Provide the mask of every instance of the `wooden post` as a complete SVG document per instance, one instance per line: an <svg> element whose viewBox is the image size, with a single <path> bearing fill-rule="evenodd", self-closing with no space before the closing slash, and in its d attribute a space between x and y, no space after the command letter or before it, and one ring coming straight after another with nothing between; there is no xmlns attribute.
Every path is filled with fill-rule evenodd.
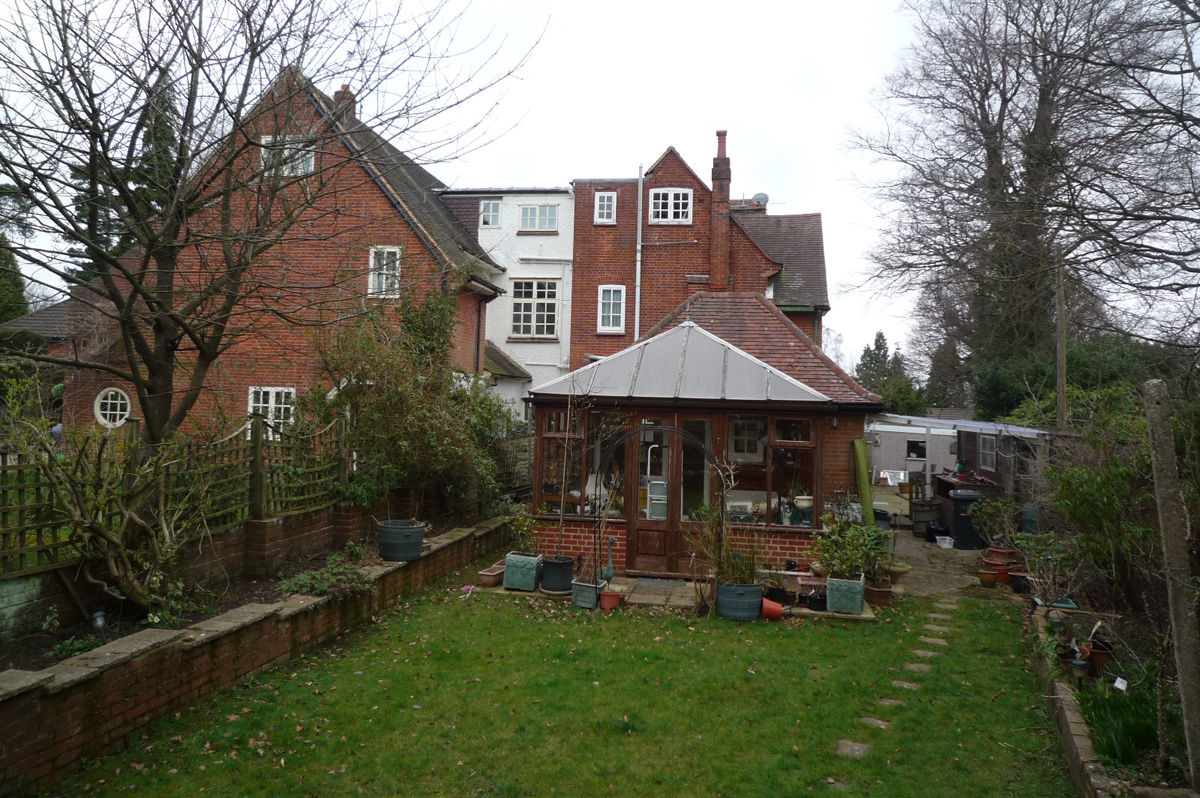
<svg viewBox="0 0 1200 798"><path fill-rule="evenodd" d="M254 414L251 419L251 462L250 485L250 519L255 520L262 520L267 518L267 479L265 460L264 441L265 437L264 420L260 414Z"/></svg>
<svg viewBox="0 0 1200 798"><path fill-rule="evenodd" d="M1164 559L1163 568L1166 580L1185 736L1190 764L1190 781L1193 789L1200 789L1200 657L1200 625L1197 612L1197 596L1191 572L1186 513L1178 472L1174 437L1165 382L1151 379L1144 385L1155 489Z"/></svg>
<svg viewBox="0 0 1200 798"><path fill-rule="evenodd" d="M343 498L349 485L350 473L350 457L347 424L345 417L338 417L335 428L337 445L338 472L337 479Z"/></svg>

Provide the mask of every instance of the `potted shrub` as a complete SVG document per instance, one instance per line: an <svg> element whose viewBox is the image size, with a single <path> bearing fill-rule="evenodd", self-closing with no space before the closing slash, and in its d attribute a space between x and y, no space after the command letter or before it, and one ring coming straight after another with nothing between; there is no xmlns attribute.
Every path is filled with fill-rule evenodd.
<svg viewBox="0 0 1200 798"><path fill-rule="evenodd" d="M534 519L522 508L508 516L507 520L515 548L506 555L504 565L503 585L506 589L528 591L537 590L543 556L535 552L537 543L534 534Z"/></svg>
<svg viewBox="0 0 1200 798"><path fill-rule="evenodd" d="M862 612L867 572L876 567L882 553L886 551L886 542L891 533L873 525L868 525L827 514L823 518L824 531L815 540L814 547L818 561L829 570L826 587L827 605L830 611L856 615Z"/></svg>
<svg viewBox="0 0 1200 798"><path fill-rule="evenodd" d="M975 530L989 546L989 556L998 561L999 565L1007 565L1015 561L1016 553L1013 542L1013 535L1017 532L1020 515L1020 507L1010 498L994 499L986 498L972 502L966 510Z"/></svg>
<svg viewBox="0 0 1200 798"><path fill-rule="evenodd" d="M1066 600L1073 587L1083 561L1082 554L1052 530L1044 533L1022 532L1014 535L1013 541L1024 557L1028 575L1026 579L1039 605L1050 607Z"/></svg>

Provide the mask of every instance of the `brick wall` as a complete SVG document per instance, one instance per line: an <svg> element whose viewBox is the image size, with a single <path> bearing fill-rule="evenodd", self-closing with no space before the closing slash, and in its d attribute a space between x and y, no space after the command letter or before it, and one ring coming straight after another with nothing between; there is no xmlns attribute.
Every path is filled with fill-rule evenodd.
<svg viewBox="0 0 1200 798"><path fill-rule="evenodd" d="M482 556L503 549L510 532L497 518L452 541L436 544L417 561L366 569L375 582L375 592L364 597L337 601L297 595L277 604L251 604L181 630L148 629L38 672L11 670L0 672L0 795L29 795L76 769L83 758L111 753L125 746L132 736L159 718L235 686L254 673L287 662L310 649L330 641L439 577L477 562Z"/></svg>
<svg viewBox="0 0 1200 798"><path fill-rule="evenodd" d="M634 343L634 317L636 276L637 182L576 180L570 368L582 367L590 354L610 355ZM712 191L672 149L645 179L643 189L641 330L646 331L696 291L710 289L709 278L713 263ZM731 276L729 290L764 292L768 276L777 268L726 216L722 223L728 227L727 245ZM685 188L693 191L692 223L688 225L650 224L650 191L664 188ZM621 284L626 287L626 325L624 334L597 333L597 306L599 285ZM617 193L616 225L597 225L592 219L596 191L613 191Z"/></svg>

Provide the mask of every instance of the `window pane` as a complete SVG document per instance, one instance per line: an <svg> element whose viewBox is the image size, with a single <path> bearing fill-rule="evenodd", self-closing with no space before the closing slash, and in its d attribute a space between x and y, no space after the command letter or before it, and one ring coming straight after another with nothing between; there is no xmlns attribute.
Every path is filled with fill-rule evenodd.
<svg viewBox="0 0 1200 798"><path fill-rule="evenodd" d="M766 522L768 518L766 420L765 416L734 416L729 419L726 446L728 462L733 466L735 487L727 495L727 507L733 519L742 522Z"/></svg>
<svg viewBox="0 0 1200 798"><path fill-rule="evenodd" d="M719 486L714 486L710 473L709 463L705 453L705 448L711 450L711 434L710 423L705 420L684 420L681 428L692 437L684 436L682 445L681 512L681 520L698 520L698 510L712 504Z"/></svg>
<svg viewBox="0 0 1200 798"><path fill-rule="evenodd" d="M775 436L776 441L789 441L812 442L812 425L811 420L803 419L781 419L776 421Z"/></svg>
<svg viewBox="0 0 1200 798"><path fill-rule="evenodd" d="M771 523L793 526L812 526L814 515L814 496L817 492L814 487L814 454L812 449L774 448L772 455L772 482Z"/></svg>

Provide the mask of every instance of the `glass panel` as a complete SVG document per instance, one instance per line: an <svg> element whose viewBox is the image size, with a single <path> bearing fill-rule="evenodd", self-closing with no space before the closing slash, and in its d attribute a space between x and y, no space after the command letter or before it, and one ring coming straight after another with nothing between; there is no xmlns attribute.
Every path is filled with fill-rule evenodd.
<svg viewBox="0 0 1200 798"><path fill-rule="evenodd" d="M729 419L726 450L728 461L733 468L734 486L727 495L727 509L736 522L768 522L766 443L766 416L733 416Z"/></svg>
<svg viewBox="0 0 1200 798"><path fill-rule="evenodd" d="M620 414L592 412L589 416L589 438L591 442L588 459L588 472L586 490L589 505L588 513L593 515L605 513L610 517L624 517L624 463L625 441L622 437L625 431L624 416Z"/></svg>
<svg viewBox="0 0 1200 798"><path fill-rule="evenodd" d="M776 421L775 434L776 441L812 442L812 421L807 419L780 419Z"/></svg>
<svg viewBox="0 0 1200 798"><path fill-rule="evenodd" d="M716 497L711 495L712 481L709 477L709 466L705 453L705 449L711 450L711 434L710 423L705 420L684 420L681 428L695 438L684 436L682 447L681 513L680 518L684 520L699 520L692 515L714 501Z"/></svg>
<svg viewBox="0 0 1200 798"><path fill-rule="evenodd" d="M793 526L812 526L815 512L814 503L814 452L809 449L787 448L774 448L772 454L773 498L771 503L772 511L771 523Z"/></svg>
<svg viewBox="0 0 1200 798"><path fill-rule="evenodd" d="M661 419L642 419L639 440L638 474L639 486L639 516L643 518L662 520L667 519L668 476L669 472L669 444L665 431L665 422Z"/></svg>
<svg viewBox="0 0 1200 798"><path fill-rule="evenodd" d="M546 507L551 512L558 512L561 503L565 512L575 514L582 511L582 484L577 439L569 438L543 438L543 470L542 485Z"/></svg>

